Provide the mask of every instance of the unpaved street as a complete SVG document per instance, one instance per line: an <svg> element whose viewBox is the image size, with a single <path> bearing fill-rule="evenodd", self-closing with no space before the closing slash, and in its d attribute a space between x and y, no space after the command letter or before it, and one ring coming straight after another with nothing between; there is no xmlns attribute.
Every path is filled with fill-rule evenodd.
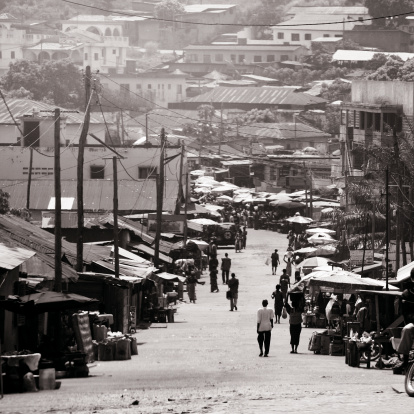
<svg viewBox="0 0 414 414"><path fill-rule="evenodd" d="M313 329L303 329L298 354L290 354L288 321L284 320L273 331L269 358L260 358L256 337L256 312L264 298L269 299L279 277L272 276L270 267L265 266L265 260L275 248L279 248L282 257L287 245L286 236L275 232L257 231L249 229L246 251L235 254L233 249L219 249L219 260L227 251L233 262L232 269L240 280L238 312L229 312L229 303L225 298L226 287L219 283L220 293L211 293L207 273L203 276L206 286L197 285L197 304L181 304L173 323L166 328L153 328L138 332L139 355L128 361L99 362L91 369L91 377L80 379L64 379L60 390L44 391L34 394L7 395L0 402L0 413L155 413L318 413L323 412L384 413L411 413L414 409L414 399L392 389L403 390L403 376L393 376L392 371L347 367L343 357L315 355L306 349ZM135 400L139 404L131 405Z"/></svg>

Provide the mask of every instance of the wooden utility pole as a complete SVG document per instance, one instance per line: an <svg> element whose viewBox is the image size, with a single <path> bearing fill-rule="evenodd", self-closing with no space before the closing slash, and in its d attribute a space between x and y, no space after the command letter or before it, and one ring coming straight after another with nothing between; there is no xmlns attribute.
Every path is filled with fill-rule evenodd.
<svg viewBox="0 0 414 414"><path fill-rule="evenodd" d="M114 252L115 274L115 278L119 278L119 244L118 221L118 191L117 168L117 157L113 155L112 161L113 159L113 179L114 183L113 206L113 218L114 222L113 226L114 232Z"/></svg>
<svg viewBox="0 0 414 414"><path fill-rule="evenodd" d="M185 196L185 215L184 230L183 245L185 248L187 241L187 234L188 230L187 221L187 211L188 207L189 191L189 173L187 170L186 175L186 180L185 185L186 189Z"/></svg>
<svg viewBox="0 0 414 414"><path fill-rule="evenodd" d="M146 143L148 143L148 113L146 113L145 118L145 131Z"/></svg>
<svg viewBox="0 0 414 414"><path fill-rule="evenodd" d="M221 155L221 148L223 137L223 103L221 104L220 119L220 133L219 142L218 155Z"/></svg>
<svg viewBox="0 0 414 414"><path fill-rule="evenodd" d="M78 272L83 272L83 246L84 212L83 187L83 181L84 173L83 175L84 159L84 150L86 143L86 139L88 134L90 118L90 104L89 106L91 91L91 71L90 66L87 66L85 73L85 97L86 101L84 122L79 140L77 170L77 211L78 215L77 246L77 264L76 268Z"/></svg>
<svg viewBox="0 0 414 414"><path fill-rule="evenodd" d="M386 288L387 292L389 289L388 285L389 269L388 265L389 259L389 176L388 165L385 171L385 173L386 205L386 230L385 234L386 248L385 256L386 267L385 271L386 277Z"/></svg>
<svg viewBox="0 0 414 414"><path fill-rule="evenodd" d="M180 214L181 202L182 202L183 194L182 187L183 169L184 149L184 145L182 141L181 142L181 151L180 164L179 175L178 192L176 205L175 210L175 214L178 215Z"/></svg>
<svg viewBox="0 0 414 414"><path fill-rule="evenodd" d="M154 251L154 264L157 268L160 264L159 259L159 248L161 236L162 220L163 199L164 189L164 178L165 146L165 131L163 127L161 130L160 142L161 140L160 153L160 160L159 173L157 179L157 211L156 218L157 216L156 229L156 233Z"/></svg>
<svg viewBox="0 0 414 414"><path fill-rule="evenodd" d="M62 265L61 261L62 253L62 244L61 221L61 188L60 165L60 109L56 107L54 115L54 162L55 206L55 278L54 289L57 293L62 291Z"/></svg>
<svg viewBox="0 0 414 414"><path fill-rule="evenodd" d="M29 210L30 208L30 203L31 183L32 178L33 158L33 149L34 148L30 147L30 153L29 166L28 181L27 190L26 209Z"/></svg>

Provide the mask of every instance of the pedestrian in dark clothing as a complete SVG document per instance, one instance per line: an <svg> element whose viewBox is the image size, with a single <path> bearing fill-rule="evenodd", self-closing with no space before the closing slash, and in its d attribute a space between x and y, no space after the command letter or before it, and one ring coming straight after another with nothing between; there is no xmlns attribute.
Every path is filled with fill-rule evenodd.
<svg viewBox="0 0 414 414"><path fill-rule="evenodd" d="M268 301L263 299L262 304L263 308L259 309L257 313L257 332L258 336L257 339L259 344L260 352L259 357L263 356L263 343L265 348L264 353L264 357L268 357L271 339L271 331L273 328L273 322L274 314L272 309L267 309Z"/></svg>
<svg viewBox="0 0 414 414"><path fill-rule="evenodd" d="M246 229L246 226L244 226L242 232L242 249L245 249L246 248L247 238L247 233L248 233Z"/></svg>
<svg viewBox="0 0 414 414"><path fill-rule="evenodd" d="M229 280L229 274L231 267L231 260L228 256L228 253L225 253L225 257L221 259L222 264L221 262L222 278L223 284L227 284Z"/></svg>
<svg viewBox="0 0 414 414"><path fill-rule="evenodd" d="M209 271L214 270L212 269L217 269L219 263L216 255L212 255L209 261Z"/></svg>
<svg viewBox="0 0 414 414"><path fill-rule="evenodd" d="M239 285L239 280L235 277L235 273L231 273L231 278L228 283L228 286L231 293L230 304L230 311L236 310L237 312L238 291Z"/></svg>
<svg viewBox="0 0 414 414"><path fill-rule="evenodd" d="M272 275L276 275L277 267L280 263L278 251L279 250L275 249L271 256L272 268Z"/></svg>
<svg viewBox="0 0 414 414"><path fill-rule="evenodd" d="M285 305L286 310L289 315L290 330L291 340L290 342L291 346L291 353L297 353L297 349L299 344L302 327L302 310L299 305L299 301L293 301L291 307L286 300Z"/></svg>
<svg viewBox="0 0 414 414"><path fill-rule="evenodd" d="M286 300L287 296L287 292L290 285L290 279L286 272L286 269L283 269L282 272L279 283L280 284L282 293L284 297L284 300Z"/></svg>
<svg viewBox="0 0 414 414"><path fill-rule="evenodd" d="M219 292L217 281L217 277L218 273L217 269L212 269L210 272L210 276L211 292Z"/></svg>
<svg viewBox="0 0 414 414"><path fill-rule="evenodd" d="M278 283L278 285L276 285L276 289L272 294L272 299L274 299L275 319L275 323L276 321L279 325L280 324L280 320L283 308L284 301L284 297L282 292L281 291L281 287Z"/></svg>

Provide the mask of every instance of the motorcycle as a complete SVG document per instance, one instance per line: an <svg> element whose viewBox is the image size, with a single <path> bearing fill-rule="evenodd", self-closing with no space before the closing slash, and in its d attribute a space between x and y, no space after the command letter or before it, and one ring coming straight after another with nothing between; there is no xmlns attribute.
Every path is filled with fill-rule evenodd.
<svg viewBox="0 0 414 414"><path fill-rule="evenodd" d="M411 397L414 397L414 362L411 362L408 367L406 371L405 378L405 383L404 381L406 393Z"/></svg>

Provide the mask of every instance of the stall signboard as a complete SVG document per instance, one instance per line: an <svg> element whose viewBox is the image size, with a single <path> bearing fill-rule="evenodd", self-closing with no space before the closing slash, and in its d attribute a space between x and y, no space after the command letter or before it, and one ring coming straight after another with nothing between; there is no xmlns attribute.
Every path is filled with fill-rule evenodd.
<svg viewBox="0 0 414 414"><path fill-rule="evenodd" d="M162 219L161 230L162 233L184 233L184 229L185 215L162 215ZM157 216L156 214L148 214L148 230L151 234L156 232Z"/></svg>
<svg viewBox="0 0 414 414"><path fill-rule="evenodd" d="M373 264L374 260L374 254L373 250L365 250L365 254L363 250L350 250L350 263L352 267L360 266L365 265Z"/></svg>

